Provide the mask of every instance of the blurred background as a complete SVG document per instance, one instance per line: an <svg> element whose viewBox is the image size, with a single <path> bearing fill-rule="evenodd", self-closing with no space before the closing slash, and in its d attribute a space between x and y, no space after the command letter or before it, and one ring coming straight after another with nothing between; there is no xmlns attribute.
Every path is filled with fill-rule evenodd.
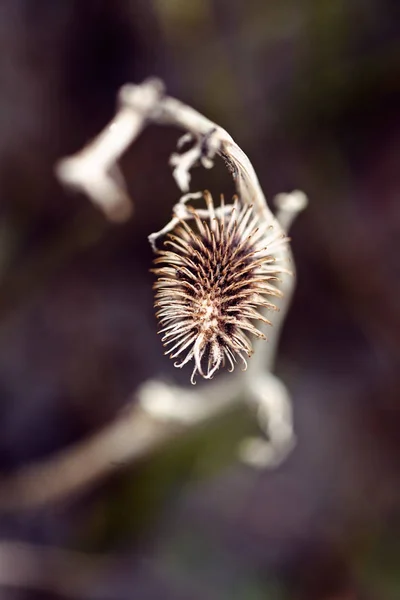
<svg viewBox="0 0 400 600"><path fill-rule="evenodd" d="M297 220L291 232L299 282L280 345L277 370L292 394L298 445L285 463L275 470L256 471L237 462L237 444L258 426L246 408L232 410L210 424L179 437L134 464L126 464L91 489L30 510L0 509L0 597L7 599L53 598L170 600L394 600L400 597L400 9L398 0L11 0L1 0L0 15L0 493L11 473L91 436L122 413L140 383L152 377L188 385L189 372L174 370L158 339L152 301L151 253L146 236L164 226L179 195L167 162L181 131L150 126L122 159L122 169L135 204L135 216L125 224L112 224L83 196L61 188L52 168L60 157L77 151L112 118L118 87L154 74L163 78L169 92L226 128L251 158L267 197L299 188L307 192L311 205ZM66 569L45 569L36 547L61 548L75 557L105 554L104 562ZM192 187L230 194L232 186L222 164L210 172L196 171ZM19 555L6 550L10 541L28 543L34 558L29 567L32 584L18 581Z"/></svg>

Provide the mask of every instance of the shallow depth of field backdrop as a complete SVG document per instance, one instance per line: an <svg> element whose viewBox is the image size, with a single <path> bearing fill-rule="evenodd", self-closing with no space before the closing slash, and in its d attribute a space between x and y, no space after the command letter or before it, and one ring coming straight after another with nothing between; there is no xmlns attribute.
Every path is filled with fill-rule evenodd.
<svg viewBox="0 0 400 600"><path fill-rule="evenodd" d="M153 376L188 383L189 371L177 371L163 354L152 307L151 253L146 236L166 224L178 195L167 162L180 132L151 126L125 156L121 165L136 205L134 217L125 225L110 224L86 197L62 189L53 175L53 165L59 157L76 151L112 118L118 86L156 74L165 80L168 91L226 128L250 156L268 199L278 192L304 189L311 202L291 231L299 282L281 342L276 370L292 392L298 446L278 470L256 471L237 462L237 442L257 428L249 410L237 410L169 444L136 463L119 466L111 477L85 492L39 509L0 511L0 587L14 565L5 542L25 541L33 551L46 545L90 555L106 554L104 567L90 568L74 588L81 599L196 600L396 600L400 595L400 6L396 0L5 0L0 5L0 484L20 468L90 436L123 411L139 383ZM46 572L38 554L31 585L2 586L1 599L54 598L66 597L74 571ZM220 164L213 172L196 171L192 187L232 193L229 178ZM35 590L35 578L59 591Z"/></svg>

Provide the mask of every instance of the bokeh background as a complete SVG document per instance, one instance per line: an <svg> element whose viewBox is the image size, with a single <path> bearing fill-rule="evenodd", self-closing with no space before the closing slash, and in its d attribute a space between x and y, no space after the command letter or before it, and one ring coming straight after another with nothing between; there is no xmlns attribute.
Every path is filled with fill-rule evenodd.
<svg viewBox="0 0 400 600"><path fill-rule="evenodd" d="M1 0L0 13L0 490L9 475L93 434L121 413L139 384L152 376L186 384L189 372L177 372L162 352L153 315L148 234L164 226L178 194L167 163L180 131L150 127L124 157L121 165L135 204L135 215L127 224L110 224L85 197L60 188L52 170L56 160L81 148L113 116L118 86L156 74L165 80L168 91L225 127L250 156L268 198L279 192L304 189L311 203L292 229L293 248L298 268L298 287L280 345L277 370L292 393L298 444L288 460L275 471L256 471L237 462L237 443L257 426L251 413L239 408L166 445L140 461L116 469L114 474L89 490L37 509L0 511L0 598L70 598L74 569L59 572L43 568L38 555L31 585L7 582L6 540L53 548L107 557L102 568L82 568L73 589L81 599L196 600L397 600L400 596L400 9L398 0L21 0ZM229 178L221 165L212 172L196 172L192 185L230 193Z"/></svg>

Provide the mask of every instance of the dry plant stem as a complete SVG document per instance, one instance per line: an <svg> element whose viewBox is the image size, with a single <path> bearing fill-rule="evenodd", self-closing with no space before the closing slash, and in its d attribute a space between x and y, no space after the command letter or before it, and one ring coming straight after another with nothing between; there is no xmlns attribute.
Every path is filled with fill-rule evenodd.
<svg viewBox="0 0 400 600"><path fill-rule="evenodd" d="M203 388L202 393L196 393L186 390L182 393L160 394L156 388L149 387L150 393L140 395L142 405L152 414L167 421L195 422L199 413L210 410L213 400L210 394L218 383L222 393L228 403L232 388L225 386L230 378L236 381L237 390L249 402L255 404L260 426L266 435L266 439L261 437L244 440L239 449L240 459L257 467L275 467L284 459L294 446L295 440L292 423L292 409L289 395L283 383L271 373L274 362L281 327L290 303L294 285L294 266L289 248L286 248L280 258L285 261L287 267L293 274L282 274L280 287L284 295L275 302L281 309L268 315L274 326L268 330L268 342L255 340L254 344L256 352L249 362L247 372L223 377ZM276 200L278 207L278 214L285 226L286 233L298 213L306 207L305 195L294 191L293 194L282 194ZM188 194L173 208L173 214L185 219L185 205L188 200L198 197L198 194ZM175 216L162 231L151 235L151 241L154 246L157 239L173 228L179 219Z"/></svg>
<svg viewBox="0 0 400 600"><path fill-rule="evenodd" d="M151 113L158 103L163 91L161 82L154 80L149 80L131 91L131 101L135 103L135 111L122 103L116 115L110 124L91 142L77 154L63 159L56 166L56 174L63 183L87 194L95 205L101 208L109 220L126 221L132 214L132 203L125 190L123 180L116 165L117 161L134 139L138 137L146 123L147 115Z"/></svg>
<svg viewBox="0 0 400 600"><path fill-rule="evenodd" d="M188 409L187 415L182 414L178 422L171 419L167 422L156 418L140 405L134 405L132 409L126 409L121 416L96 434L81 442L54 455L47 460L29 465L20 469L17 473L0 480L0 511L4 512L34 509L50 503L63 500L89 489L120 468L142 458L186 430L190 426L199 425L233 405L243 391L237 384L234 378L215 382L207 395L207 403L196 402L198 409L196 414ZM194 398L203 397L199 392L176 387L154 381L150 381L137 391L139 398L150 404L151 400L172 406L178 397L179 405L190 407Z"/></svg>
<svg viewBox="0 0 400 600"><path fill-rule="evenodd" d="M247 202L252 203L263 216L267 222L272 224L275 220L267 205L256 175L249 159L226 131L196 111L177 100L163 95L163 83L156 79L150 79L139 85L124 85L119 94L120 107L111 123L91 142L76 154L59 161L55 171L62 182L85 192L95 204L102 208L107 217L112 219L116 213L121 220L129 218L130 212L127 208L127 197L124 190L120 188L111 171L124 151L134 142L146 124L152 122L157 124L172 125L182 128L186 131L185 141L190 138L196 142L193 148L181 154L174 154L171 158L171 163L174 167L174 175L178 185L183 192L188 192L190 179L190 169L199 162L208 168L212 167L214 155L218 154L226 160L233 174L239 195Z"/></svg>
<svg viewBox="0 0 400 600"><path fill-rule="evenodd" d="M172 98L166 98L161 107L160 121L169 124L173 124L179 127L183 127L193 135L195 139L204 141L211 161L216 153L226 160L232 169L239 197L250 204L254 204L257 211L261 214L268 224L272 224L275 220L267 204L253 167L247 156L224 129L210 121L193 109ZM173 164L178 163L178 169L180 156L173 155ZM178 175L175 171L178 184L182 189Z"/></svg>
<svg viewBox="0 0 400 600"><path fill-rule="evenodd" d="M120 564L121 559L118 560L109 556L95 555L87 555L83 553L66 550L54 547L36 546L20 542L8 541L0 541L0 586L38 590L42 592L60 595L64 597L79 598L85 597L91 583L96 582L96 576L103 576L106 569L110 569L115 565ZM111 594L103 597L113 598Z"/></svg>
<svg viewBox="0 0 400 600"><path fill-rule="evenodd" d="M248 398L258 403L260 417L270 441L269 446L264 443L255 460L254 452L246 457L255 464L277 464L279 456L283 456L293 440L290 405L284 385L267 370L273 365L280 328L293 290L293 279L286 275L281 285L285 295L281 302L280 313L273 314L274 326L270 330L269 342L259 347L251 362L247 376L223 376L200 390L174 387L157 381L148 381L137 393L139 405L92 437L52 457L47 461L29 466L0 482L0 511L34 508L62 499L91 487L96 482L103 479L122 465L140 458L188 427L203 422L229 407L240 398ZM120 93L121 107L112 123L91 143L79 153L60 162L56 171L61 180L87 193L94 203L101 207L107 217L125 219L130 213L130 203L124 191L113 176L117 159L137 137L147 122L178 125L190 133L196 144L189 150L171 158L176 180L183 193L188 191L191 168L199 161L206 167L211 167L214 154L220 154L228 164L242 200L253 205L267 223L279 229L279 224L268 207L253 168L248 158L225 131L192 109L173 99L162 95L162 85L157 80L150 80L139 86L125 86ZM283 202L283 207L277 211L284 230L300 210L299 203ZM185 201L181 201L179 211L184 209ZM286 257L290 263L290 250Z"/></svg>
<svg viewBox="0 0 400 600"><path fill-rule="evenodd" d="M256 340L254 344L255 348L255 356L252 357L246 376L251 379L255 373L263 372L263 370L272 371L277 351L277 346L280 336L280 332L291 302L295 286L295 281L296 273L294 260L289 245L284 251L280 250L279 258L290 273L283 273L281 276L281 281L278 287L282 293L282 298L277 299L276 304L279 309L279 312L271 314L269 318L274 328L268 332L268 344L262 343L262 340ZM304 210L307 206L308 200L306 196L303 192L297 190L287 194L281 193L274 198L274 203L277 209L276 219L284 232L288 234L291 226L298 214Z"/></svg>
<svg viewBox="0 0 400 600"><path fill-rule="evenodd" d="M174 125L187 131L181 141L195 140L195 145L186 152L172 155L171 163L174 168L173 174L180 189L184 192L188 192L190 180L190 169L199 162L208 168L212 167L215 155L219 154L227 163L232 173L239 196L243 201L254 205L255 209L267 224L279 229L280 225L269 208L250 160L227 132L192 108L173 98L163 95L164 86L160 80L150 79L139 85L127 84L121 88L119 95L120 108L111 123L89 144L80 152L59 162L57 169L58 176L65 183L79 188L86 192L92 200L102 208L107 216L111 218L114 213L128 219L127 198L121 187L115 193L115 197L112 203L110 193L118 187L111 170L124 151L138 136L146 124L150 122L167 125ZM278 326L286 312L286 305L290 300L293 283L291 279L285 278L285 295L281 305L281 317L274 318L275 331L271 336L268 348L258 358L258 363L263 362L263 368L272 366L276 348L274 341L278 339ZM170 223L162 230L163 233L170 230L183 215L177 212ZM161 233L149 235L150 244L155 250L155 240ZM253 356L253 366L250 372L256 371L256 361ZM294 216L298 211L292 210Z"/></svg>
<svg viewBox="0 0 400 600"><path fill-rule="evenodd" d="M257 467L271 467L278 466L292 450L296 442L296 438L293 429L292 407L290 397L284 384L272 374L281 330L293 296L296 275L294 262L289 248L280 258L286 261L286 266L292 275L282 274L280 286L283 296L276 303L280 311L269 316L273 326L273 336L269 335L267 343L256 340L254 346L255 354L249 364L245 377L247 381L248 401L255 403L260 425L268 438L251 438L243 440L239 448L239 456L245 462ZM288 233L291 226L297 215L307 207L308 200L304 193L299 191L295 191L290 194L280 194L274 198L274 203L277 209L276 217L283 230Z"/></svg>

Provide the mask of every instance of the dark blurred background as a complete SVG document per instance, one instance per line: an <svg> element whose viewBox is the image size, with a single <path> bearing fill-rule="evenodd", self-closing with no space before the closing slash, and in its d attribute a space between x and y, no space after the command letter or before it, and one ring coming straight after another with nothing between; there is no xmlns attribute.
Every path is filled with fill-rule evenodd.
<svg viewBox="0 0 400 600"><path fill-rule="evenodd" d="M126 224L110 224L85 197L62 189L53 174L54 161L79 149L113 117L118 86L154 75L164 78L168 91L226 128L251 157L267 197L297 188L306 191L311 203L292 228L293 248L298 268L298 288L281 340L277 371L292 392L298 445L286 462L275 471L256 471L237 462L237 443L257 426L246 409L234 411L124 468L91 490L37 510L0 512L0 542L14 540L92 554L103 552L114 560L79 581L77 596L83 599L194 600L394 600L400 597L400 79L400 3L396 0L47 0L1 0L0 7L0 463L2 477L91 435L119 415L140 383L153 377L188 383L188 372L178 372L163 354L153 315L148 234L164 226L179 195L167 163L180 131L150 127L123 158L122 168L135 204L135 217ZM44 576L57 578L58 592L46 592L22 586L1 587L1 598L63 598L62 575L47 572ZM196 172L192 186L230 193L229 177L220 164L213 172Z"/></svg>

